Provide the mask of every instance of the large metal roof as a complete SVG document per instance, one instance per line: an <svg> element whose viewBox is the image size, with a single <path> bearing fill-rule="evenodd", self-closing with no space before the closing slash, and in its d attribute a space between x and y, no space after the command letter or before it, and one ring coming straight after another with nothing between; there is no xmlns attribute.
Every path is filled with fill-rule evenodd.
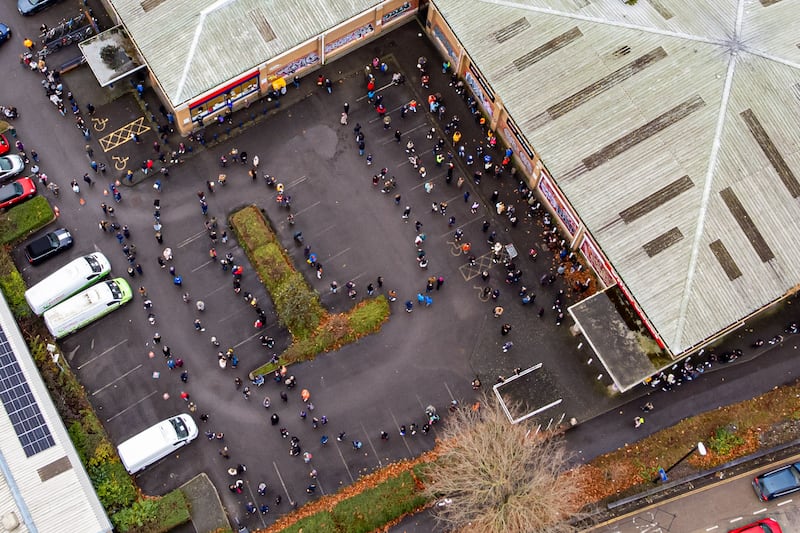
<svg viewBox="0 0 800 533"><path fill-rule="evenodd" d="M800 37L800 5L794 0L641 0L631 7L620 0L525 0L513 2L475 0L433 0L547 167L673 354L685 351L786 293L800 283L800 248L793 243L800 232L800 135Z"/></svg>
<svg viewBox="0 0 800 533"><path fill-rule="evenodd" d="M4 526L3 531L25 532L73 531L91 533L110 532L112 528L75 448L41 377L4 296L0 293L0 401L0 480L0 517Z"/></svg>
<svg viewBox="0 0 800 533"><path fill-rule="evenodd" d="M136 45L171 102L177 106L245 72L270 58L275 57L341 23L380 4L381 0L219 0L210 3L197 0L109 0L118 14Z"/></svg>

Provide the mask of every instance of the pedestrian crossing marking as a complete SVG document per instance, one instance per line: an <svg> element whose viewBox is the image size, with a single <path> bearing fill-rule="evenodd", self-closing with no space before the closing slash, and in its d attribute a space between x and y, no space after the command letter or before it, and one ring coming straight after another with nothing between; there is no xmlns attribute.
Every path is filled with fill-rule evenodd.
<svg viewBox="0 0 800 533"><path fill-rule="evenodd" d="M144 115L99 139L99 142L104 152L108 152L131 140L133 134L140 135L145 132L150 131L150 127L144 124Z"/></svg>

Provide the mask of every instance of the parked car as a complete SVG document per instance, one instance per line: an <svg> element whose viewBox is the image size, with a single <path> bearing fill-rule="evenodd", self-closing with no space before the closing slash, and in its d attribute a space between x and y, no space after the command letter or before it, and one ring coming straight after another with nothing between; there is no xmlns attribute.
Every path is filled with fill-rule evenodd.
<svg viewBox="0 0 800 533"><path fill-rule="evenodd" d="M1 134L0 135L0 155L4 155L9 152L10 148L10 146L5 136Z"/></svg>
<svg viewBox="0 0 800 533"><path fill-rule="evenodd" d="M11 35L11 29L6 24L2 23L0 23L0 43L2 43L10 39Z"/></svg>
<svg viewBox="0 0 800 533"><path fill-rule="evenodd" d="M11 154L6 156L0 156L0 181L13 177L21 173L25 169L25 164L21 157L15 154Z"/></svg>
<svg viewBox="0 0 800 533"><path fill-rule="evenodd" d="M18 10L21 15L31 15L52 5L60 0L18 0Z"/></svg>
<svg viewBox="0 0 800 533"><path fill-rule="evenodd" d="M748 525L730 531L729 533L782 533L782 530L779 524L774 520L770 518L764 518Z"/></svg>
<svg viewBox="0 0 800 533"><path fill-rule="evenodd" d="M762 501L768 501L800 490L800 463L792 463L765 473L755 477L752 483L752 485L758 496Z"/></svg>
<svg viewBox="0 0 800 533"><path fill-rule="evenodd" d="M37 190L34 181L27 177L23 177L0 187L0 209L4 209L22 202L36 195Z"/></svg>
<svg viewBox="0 0 800 533"><path fill-rule="evenodd" d="M73 243L73 239L69 231L63 228L59 228L36 239L27 244L24 249L26 257L29 263L36 265L61 252L72 247Z"/></svg>

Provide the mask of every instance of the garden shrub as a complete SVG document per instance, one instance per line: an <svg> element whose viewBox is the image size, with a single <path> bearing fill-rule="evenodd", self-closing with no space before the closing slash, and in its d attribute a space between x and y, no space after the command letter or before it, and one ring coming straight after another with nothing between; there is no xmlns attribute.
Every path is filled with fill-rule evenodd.
<svg viewBox="0 0 800 533"><path fill-rule="evenodd" d="M37 196L10 209L4 213L0 213L0 244L5 244L12 243L24 237L46 225L54 219L54 213L47 199L42 196Z"/></svg>
<svg viewBox="0 0 800 533"><path fill-rule="evenodd" d="M18 319L27 317L31 315L31 311L25 300L24 295L27 288L23 279L13 262L7 251L0 251L0 287L15 317Z"/></svg>
<svg viewBox="0 0 800 533"><path fill-rule="evenodd" d="M146 498L138 500L131 506L121 510L110 517L116 530L125 533L157 533L166 532L190 520L189 502L182 490L177 489L159 498Z"/></svg>

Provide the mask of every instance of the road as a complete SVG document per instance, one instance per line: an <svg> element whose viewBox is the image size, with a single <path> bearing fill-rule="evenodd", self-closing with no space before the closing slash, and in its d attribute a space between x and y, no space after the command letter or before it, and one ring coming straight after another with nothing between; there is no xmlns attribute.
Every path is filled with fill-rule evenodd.
<svg viewBox="0 0 800 533"><path fill-rule="evenodd" d="M756 496L751 485L752 478L765 469L749 472L724 480L712 486L691 492L658 505L652 506L591 530L597 533L662 533L673 532L678 533L725 532L731 529L743 526L764 517L770 517L778 521L784 532L800 531L800 499L796 494L768 502L761 502ZM786 461L790 462L800 459L799 455Z"/></svg>

